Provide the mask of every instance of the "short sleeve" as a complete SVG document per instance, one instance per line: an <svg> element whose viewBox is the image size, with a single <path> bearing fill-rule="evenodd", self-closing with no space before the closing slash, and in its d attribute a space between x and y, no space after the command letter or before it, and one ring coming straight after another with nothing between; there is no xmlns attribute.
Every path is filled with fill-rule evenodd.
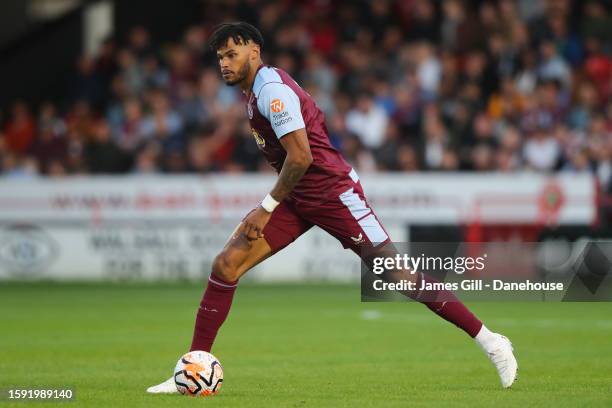
<svg viewBox="0 0 612 408"><path fill-rule="evenodd" d="M305 127L304 121L301 112L301 108L299 98L293 90L288 86L282 83L272 82L264 85L261 89L257 102L257 106L261 115L268 119L278 139L291 132Z"/></svg>

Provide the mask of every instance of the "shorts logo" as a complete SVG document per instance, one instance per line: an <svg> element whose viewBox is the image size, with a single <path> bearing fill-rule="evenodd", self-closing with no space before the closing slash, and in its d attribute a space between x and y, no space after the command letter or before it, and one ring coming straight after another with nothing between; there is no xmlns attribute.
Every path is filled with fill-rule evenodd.
<svg viewBox="0 0 612 408"><path fill-rule="evenodd" d="M252 133L254 138L255 138L257 145L263 148L264 146L265 148L265 139L261 137L257 131L253 128L251 128Z"/></svg>
<svg viewBox="0 0 612 408"><path fill-rule="evenodd" d="M357 236L359 237L354 237L352 236L350 237L352 241L356 244L362 243L364 241L362 232Z"/></svg>
<svg viewBox="0 0 612 408"><path fill-rule="evenodd" d="M284 106L283 102L279 99L275 99L271 101L270 107L273 113L278 113L284 110Z"/></svg>

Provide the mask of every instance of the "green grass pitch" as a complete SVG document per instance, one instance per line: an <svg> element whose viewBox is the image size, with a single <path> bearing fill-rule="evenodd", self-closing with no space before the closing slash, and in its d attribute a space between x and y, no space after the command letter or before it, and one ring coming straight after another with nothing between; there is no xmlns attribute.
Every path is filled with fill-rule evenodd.
<svg viewBox="0 0 612 408"><path fill-rule="evenodd" d="M178 358L190 345L193 321L204 284L92 284L0 283L0 388L15 386L25 387L70 386L76 389L76 399L72 402L42 404L46 406L139 407L367 407L374 406L421 407L450 406L454 407L495 406L541 407L612 406L612 303L472 303L472 308L493 330L502 332L512 339L520 365L519 380L511 390L502 390L492 366L474 343L464 333L440 319L418 304L386 303L360 303L358 287L337 285L257 285L246 282L239 287L230 316L221 331L213 352L224 366L225 382L219 395L208 399L145 394L145 388L169 377ZM12 403L0 400L0 407L29 405L22 402Z"/></svg>

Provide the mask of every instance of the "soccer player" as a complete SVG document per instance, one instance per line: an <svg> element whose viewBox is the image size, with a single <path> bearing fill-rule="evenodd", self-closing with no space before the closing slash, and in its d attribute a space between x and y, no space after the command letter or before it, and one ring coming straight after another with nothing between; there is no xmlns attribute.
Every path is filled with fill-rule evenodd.
<svg viewBox="0 0 612 408"><path fill-rule="evenodd" d="M258 148L279 174L273 189L263 199L260 205L245 216L214 261L211 274L197 313L191 350L210 351L218 331L228 315L239 278L253 267L290 244L314 225L322 228L359 256L384 254L391 241L376 215L368 203L356 172L330 143L324 116L312 97L306 92L284 71L264 64L260 56L263 43L262 35L254 26L243 22L220 24L209 40L210 48L216 53L222 78L230 86L239 86L244 94L252 133ZM449 291L439 290L429 294L407 292L402 294L422 303L437 315L464 330L487 354L497 370L503 387L510 387L516 379L517 364L510 341L506 337L490 331ZM148 389L149 393L177 393L174 379L170 379ZM414 281L418 289L422 281L432 283L433 279L421 273L411 274L403 272L402 279Z"/></svg>

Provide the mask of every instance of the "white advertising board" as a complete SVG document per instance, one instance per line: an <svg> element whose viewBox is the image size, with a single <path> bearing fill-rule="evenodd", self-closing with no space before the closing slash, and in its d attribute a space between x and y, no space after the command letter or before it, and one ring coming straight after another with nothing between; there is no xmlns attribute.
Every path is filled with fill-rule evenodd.
<svg viewBox="0 0 612 408"><path fill-rule="evenodd" d="M269 191L275 180L274 176L251 175L247 176L212 175L203 177L185 176L70 178L59 180L0 180L0 279L204 279L209 273L212 260L240 219ZM596 190L594 181L590 176L574 175L551 177L530 174L508 175L427 174L380 174L363 177L362 181L370 203L395 241L405 241L406 226L410 224L504 223L591 224L596 218ZM249 273L248 279L294 281L308 279L352 280L359 277L359 259L323 231L314 228L293 244Z"/></svg>

